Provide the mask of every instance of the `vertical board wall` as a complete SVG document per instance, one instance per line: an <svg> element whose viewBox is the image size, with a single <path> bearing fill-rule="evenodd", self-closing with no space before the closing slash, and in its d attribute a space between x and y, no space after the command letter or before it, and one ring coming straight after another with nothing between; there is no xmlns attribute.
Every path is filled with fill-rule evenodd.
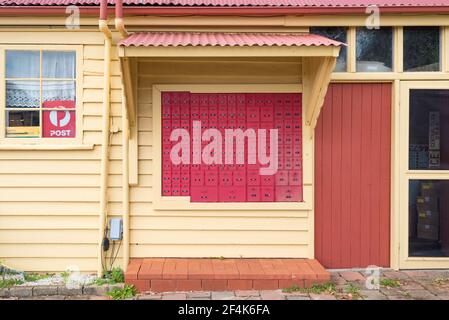
<svg viewBox="0 0 449 320"><path fill-rule="evenodd" d="M315 257L327 268L365 267L369 265L375 265L385 267L389 266L390 248L390 207L391 151L391 84L357 84L348 83L330 85L315 133Z"/></svg>

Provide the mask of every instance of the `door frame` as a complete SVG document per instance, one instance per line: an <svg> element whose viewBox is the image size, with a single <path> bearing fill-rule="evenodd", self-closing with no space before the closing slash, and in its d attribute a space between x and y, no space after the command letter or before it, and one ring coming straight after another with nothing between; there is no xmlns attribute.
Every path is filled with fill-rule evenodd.
<svg viewBox="0 0 449 320"><path fill-rule="evenodd" d="M427 170L409 170L408 166L409 144L409 94L412 89L449 89L449 81L404 81L400 83L398 115L396 125L399 126L397 131L398 135L397 143L398 159L398 172L394 175L398 178L399 184L396 190L397 195L398 220L399 242L398 247L399 269L424 269L449 268L449 257L409 257L409 211L409 194L408 189L409 180L414 179L428 179L449 180L449 170L439 170L435 172Z"/></svg>

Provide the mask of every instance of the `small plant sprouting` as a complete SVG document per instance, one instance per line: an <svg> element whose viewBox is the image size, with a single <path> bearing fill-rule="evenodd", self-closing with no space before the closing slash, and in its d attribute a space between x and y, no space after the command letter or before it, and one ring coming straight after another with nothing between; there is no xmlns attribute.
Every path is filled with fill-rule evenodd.
<svg viewBox="0 0 449 320"><path fill-rule="evenodd" d="M115 288L108 292L107 295L111 297L111 298L115 300L119 300L128 299L134 297L136 294L136 290L134 286L130 285L126 285L122 288Z"/></svg>
<svg viewBox="0 0 449 320"><path fill-rule="evenodd" d="M49 273L44 274L32 273L25 273L24 276L26 282L34 282L43 279L45 279L52 276L54 274L47 274Z"/></svg>
<svg viewBox="0 0 449 320"><path fill-rule="evenodd" d="M287 288L285 288L282 290L285 294L286 293L300 292L304 289L302 288L301 288L295 284L295 285L292 286Z"/></svg>
<svg viewBox="0 0 449 320"><path fill-rule="evenodd" d="M116 268L113 268L110 274L110 276L111 280L115 283L123 283L124 281L124 274L122 269L118 267L114 267Z"/></svg>
<svg viewBox="0 0 449 320"><path fill-rule="evenodd" d="M435 278L434 280L433 278L433 283L440 286L443 285L449 284L449 278Z"/></svg>
<svg viewBox="0 0 449 320"><path fill-rule="evenodd" d="M122 269L118 267L114 267L111 271L105 272L103 278L97 278L94 282L94 284L98 285L111 284L123 283L124 281L124 274Z"/></svg>
<svg viewBox="0 0 449 320"><path fill-rule="evenodd" d="M346 287L346 292L351 299L360 299L361 297L358 287L351 283Z"/></svg>
<svg viewBox="0 0 449 320"><path fill-rule="evenodd" d="M61 272L60 274L63 279L65 283L67 282L69 277L70 277L70 272L66 271Z"/></svg>
<svg viewBox="0 0 449 320"><path fill-rule="evenodd" d="M321 294L323 293L334 294L336 290L335 289L335 285L330 282L326 282L328 283L320 284L315 284L311 286L313 287L307 288L302 288L296 285L294 285L288 288L283 289L283 292L288 293L298 292L305 293Z"/></svg>
<svg viewBox="0 0 449 320"><path fill-rule="evenodd" d="M384 287L395 288L400 286L400 282L399 280L391 279L383 279L380 281L380 285Z"/></svg>
<svg viewBox="0 0 449 320"><path fill-rule="evenodd" d="M22 280L18 279L7 279L5 280L1 279L0 282L0 289L7 288L18 285L25 283Z"/></svg>

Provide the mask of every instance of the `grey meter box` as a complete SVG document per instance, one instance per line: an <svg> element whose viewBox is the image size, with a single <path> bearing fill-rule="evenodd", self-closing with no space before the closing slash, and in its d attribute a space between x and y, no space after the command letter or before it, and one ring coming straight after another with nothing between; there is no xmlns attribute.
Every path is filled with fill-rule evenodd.
<svg viewBox="0 0 449 320"><path fill-rule="evenodd" d="M109 238L114 241L117 240L122 240L123 225L122 220L121 218L111 218L110 221L110 233Z"/></svg>

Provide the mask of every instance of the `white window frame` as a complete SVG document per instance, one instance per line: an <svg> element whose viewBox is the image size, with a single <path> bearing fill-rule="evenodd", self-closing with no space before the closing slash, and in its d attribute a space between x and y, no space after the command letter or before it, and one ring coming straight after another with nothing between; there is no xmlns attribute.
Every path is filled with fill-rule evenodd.
<svg viewBox="0 0 449 320"><path fill-rule="evenodd" d="M49 146L66 145L70 146L77 145L81 145L83 140L83 134L82 123L83 123L82 104L82 46L78 45L10 45L6 46L0 46L0 150L5 144L8 148L32 146ZM76 136L73 138L19 138L6 136L6 85L6 50L35 51L74 51L76 56L75 93L76 105L75 103L76 125ZM42 116L39 123L42 125ZM50 80L59 80L57 79L47 79Z"/></svg>

